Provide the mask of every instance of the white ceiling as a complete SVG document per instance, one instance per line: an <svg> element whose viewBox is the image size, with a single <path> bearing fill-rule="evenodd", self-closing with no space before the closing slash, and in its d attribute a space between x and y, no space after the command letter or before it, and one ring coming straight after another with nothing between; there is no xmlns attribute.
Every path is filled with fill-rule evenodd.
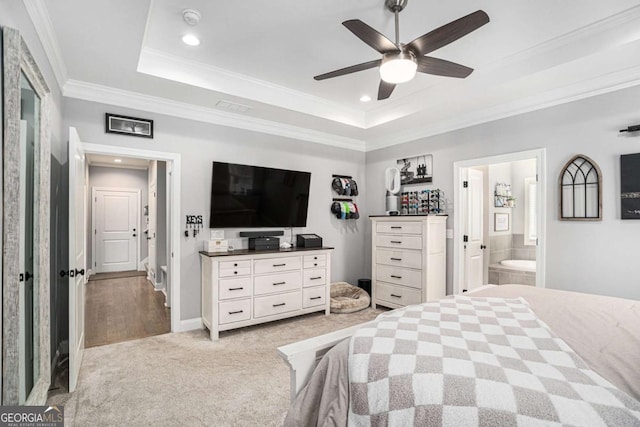
<svg viewBox="0 0 640 427"><path fill-rule="evenodd" d="M358 18L393 39L393 15L384 9L382 0L265 1L259 0L216 2L205 0L111 0L107 2L79 0L30 0L26 3L40 3L51 24L51 37L58 46L68 75L63 93L68 96L130 106L140 106L161 113L189 114L199 120L253 128L314 141L369 150L640 83L640 6L637 0L546 0L542 1L512 0L507 3L486 0L441 2L411 0L400 16L400 39L405 42L480 8L487 12L492 22L430 55L474 67L475 73L463 80L419 74L413 81L398 86L388 101L375 101L379 79L377 68L317 83L312 76L339 68L379 58L378 54L341 25L343 20ZM187 7L199 10L203 18L195 29L183 22L181 11ZM199 47L188 47L180 41L185 32L194 32L203 40ZM222 100L247 106L250 110L240 113L215 106ZM368 94L375 100L361 104L359 97Z"/></svg>

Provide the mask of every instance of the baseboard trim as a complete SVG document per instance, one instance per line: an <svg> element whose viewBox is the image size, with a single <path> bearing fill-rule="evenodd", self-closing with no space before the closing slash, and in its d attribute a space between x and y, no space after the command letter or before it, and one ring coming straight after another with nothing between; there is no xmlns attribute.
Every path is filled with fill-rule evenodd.
<svg viewBox="0 0 640 427"><path fill-rule="evenodd" d="M183 320L181 320L179 326L180 330L175 332L184 332L193 330L202 329L203 327L202 319L203 318L200 317L196 318L189 319Z"/></svg>

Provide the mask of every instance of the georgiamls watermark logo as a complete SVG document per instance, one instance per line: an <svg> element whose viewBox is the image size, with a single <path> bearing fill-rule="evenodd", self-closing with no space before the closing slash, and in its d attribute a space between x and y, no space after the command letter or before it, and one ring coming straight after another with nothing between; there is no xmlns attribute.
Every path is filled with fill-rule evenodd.
<svg viewBox="0 0 640 427"><path fill-rule="evenodd" d="M64 427L64 406L2 406L0 409L0 427Z"/></svg>

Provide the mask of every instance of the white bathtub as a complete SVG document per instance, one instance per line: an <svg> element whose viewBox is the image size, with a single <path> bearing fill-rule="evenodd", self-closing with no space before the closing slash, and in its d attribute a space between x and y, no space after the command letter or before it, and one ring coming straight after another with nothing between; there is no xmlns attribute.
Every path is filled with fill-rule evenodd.
<svg viewBox="0 0 640 427"><path fill-rule="evenodd" d="M499 263L503 266L519 270L531 272L536 272L536 260L504 260Z"/></svg>

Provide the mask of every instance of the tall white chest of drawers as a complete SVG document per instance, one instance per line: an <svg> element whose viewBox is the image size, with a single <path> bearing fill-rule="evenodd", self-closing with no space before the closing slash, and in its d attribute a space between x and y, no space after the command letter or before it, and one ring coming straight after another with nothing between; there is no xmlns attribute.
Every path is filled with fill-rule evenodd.
<svg viewBox="0 0 640 427"><path fill-rule="evenodd" d="M219 339L219 332L319 311L329 314L330 304L331 248L319 248L279 251L252 251L244 250L226 253L213 253L201 252L202 316L203 324L209 329L211 340Z"/></svg>
<svg viewBox="0 0 640 427"><path fill-rule="evenodd" d="M379 305L392 308L397 308L412 304L416 304L442 298L446 295L446 216L372 216L372 294L372 307Z"/></svg>

